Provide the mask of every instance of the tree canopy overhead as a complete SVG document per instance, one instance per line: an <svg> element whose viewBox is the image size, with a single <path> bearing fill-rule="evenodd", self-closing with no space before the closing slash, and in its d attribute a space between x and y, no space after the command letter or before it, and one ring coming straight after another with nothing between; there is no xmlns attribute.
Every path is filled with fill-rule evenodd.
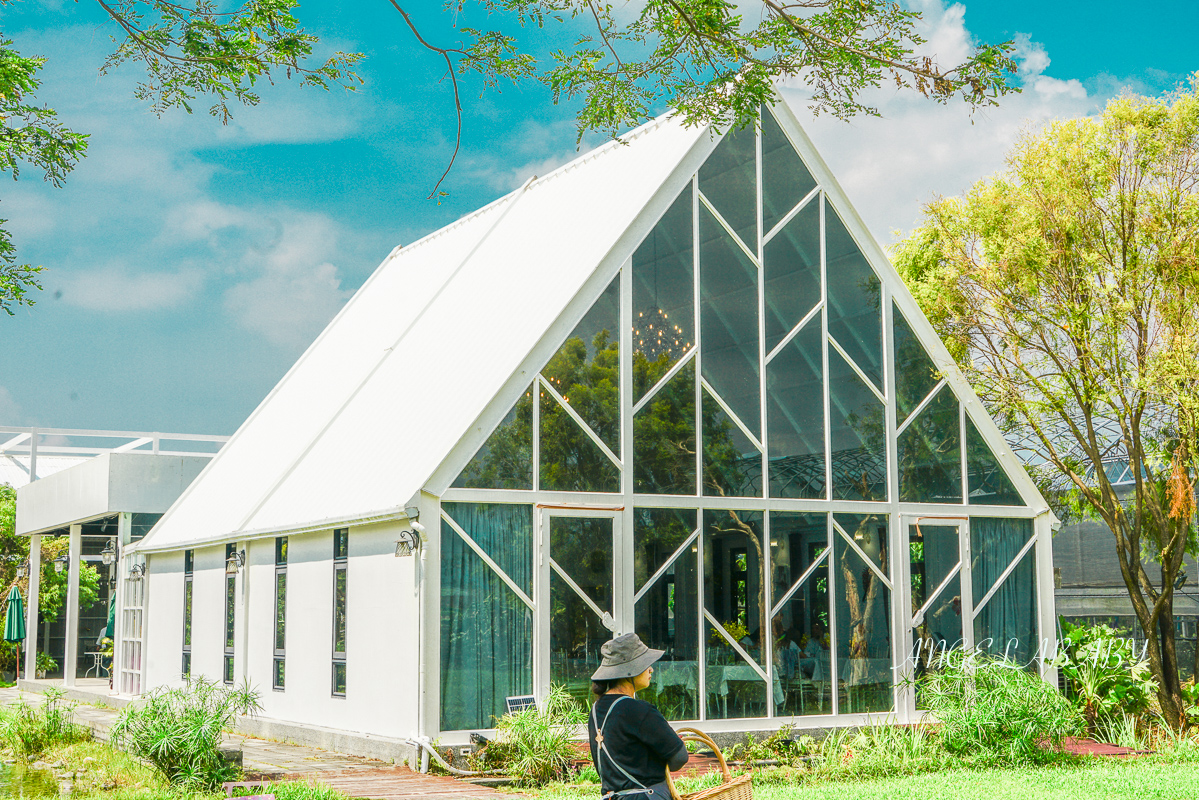
<svg viewBox="0 0 1199 800"><path fill-rule="evenodd" d="M888 0L769 0L737 4L724 0L651 0L627 5L593 0L451 0L440 12L444 28L430 24L426 8L415 19L411 2L392 0L380 7L381 23L389 11L411 43L445 66L458 132L444 172L429 195L436 197L458 154L464 121L464 89L481 94L508 84L542 85L556 102L576 103L578 136L591 130L612 136L673 106L690 122L740 126L755 119L778 79L788 76L810 88L812 110L844 117L878 112L862 99L862 91L890 81L940 102L963 101L971 107L993 104L1013 88L1012 42L979 45L961 64L942 64L921 52L920 13ZM206 0L94 0L110 24L114 50L99 67L101 73L132 64L145 71L134 93L158 114L207 102L209 113L227 123L236 104L257 105L262 84L285 79L321 89L356 87L361 81L354 71L364 54L336 52L316 57L321 42L299 22L297 0L250 0L230 6ZM23 56L12 42L0 39L0 167L17 179L22 164L36 168L57 187L86 154L88 137L59 121L53 108L34 99L44 58ZM0 220L0 311L31 304L40 267L19 263L12 243ZM1 8L18 0L0 0Z"/></svg>
<svg viewBox="0 0 1199 800"><path fill-rule="evenodd" d="M1112 101L1100 117L1059 122L1023 136L1008 157L1007 168L997 177L977 183L963 198L941 199L926 207L924 223L896 250L896 264L921 306L992 413L1033 464L1048 495L1061 497L1069 508L1097 516L1112 530L1122 576L1145 637L1163 714L1175 725L1183 722L1172 601L1185 554L1197 550L1194 493L1199 460L1199 74L1189 88L1160 99L1125 96ZM1130 488L1114 486L1106 464L1127 460L1134 483Z"/></svg>

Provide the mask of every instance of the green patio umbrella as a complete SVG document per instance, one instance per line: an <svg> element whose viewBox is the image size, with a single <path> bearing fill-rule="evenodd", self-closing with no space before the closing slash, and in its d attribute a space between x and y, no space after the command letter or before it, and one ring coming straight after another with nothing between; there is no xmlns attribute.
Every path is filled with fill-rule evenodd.
<svg viewBox="0 0 1199 800"><path fill-rule="evenodd" d="M113 640L115 625L115 616L116 598L115 593L110 597L105 631L104 636Z"/></svg>
<svg viewBox="0 0 1199 800"><path fill-rule="evenodd" d="M18 642L17 669L17 675L19 678L20 660L20 642L26 638L26 629L23 599L18 588L14 585L11 589L7 601L7 606L4 630L4 640Z"/></svg>

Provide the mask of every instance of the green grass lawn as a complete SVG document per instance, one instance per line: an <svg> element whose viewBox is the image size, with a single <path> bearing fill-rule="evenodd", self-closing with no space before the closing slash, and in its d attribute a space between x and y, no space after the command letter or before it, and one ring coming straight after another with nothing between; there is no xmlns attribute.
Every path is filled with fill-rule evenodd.
<svg viewBox="0 0 1199 800"><path fill-rule="evenodd" d="M798 785L754 785L754 800L1199 800L1199 764L1172 764L1145 760L1123 761L1089 761L1082 766L1034 767L1020 769L960 770L924 775L857 781L845 781ZM598 786L574 787L557 785L540 791L520 790L524 795L542 800L594 800L600 796Z"/></svg>
<svg viewBox="0 0 1199 800"><path fill-rule="evenodd" d="M147 764L106 744L93 741L52 747L39 758L41 764L53 765L53 773L74 775L72 800L224 800L224 791L191 793L173 789L159 773ZM345 800L345 795L322 785L312 786L299 782L292 782L246 791L275 793L277 800ZM0 787L0 797L12 796Z"/></svg>

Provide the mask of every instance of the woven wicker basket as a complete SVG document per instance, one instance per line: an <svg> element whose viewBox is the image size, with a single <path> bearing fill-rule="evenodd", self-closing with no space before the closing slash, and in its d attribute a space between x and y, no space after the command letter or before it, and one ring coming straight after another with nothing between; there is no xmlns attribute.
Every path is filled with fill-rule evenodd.
<svg viewBox="0 0 1199 800"><path fill-rule="evenodd" d="M673 800L752 800L752 783L750 774L733 777L720 750L712 739L706 734L694 728L681 728L676 731L684 741L698 741L708 746L717 757L723 776L723 784L684 795L680 794L673 782L669 769L667 769L666 780Z"/></svg>

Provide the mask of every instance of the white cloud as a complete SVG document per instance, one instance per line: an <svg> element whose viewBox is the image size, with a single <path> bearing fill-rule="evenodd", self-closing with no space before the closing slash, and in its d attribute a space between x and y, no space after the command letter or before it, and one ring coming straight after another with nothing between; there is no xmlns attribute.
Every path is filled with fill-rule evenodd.
<svg viewBox="0 0 1199 800"><path fill-rule="evenodd" d="M531 177L545 175L578 157L580 148L575 145L576 131L574 119L547 124L531 120L525 122L505 146L500 146L464 158L456 165L470 181L484 185L501 192L507 192L519 187ZM592 142L586 141L582 150L590 149ZM600 139L593 144L599 144L604 140Z"/></svg>
<svg viewBox="0 0 1199 800"><path fill-rule="evenodd" d="M329 259L337 253L338 228L323 215L292 213L287 218L268 220L279 227L279 235L271 245L261 250L253 248L243 254L243 268L254 276L228 288L223 295L225 308L243 328L260 334L277 346L298 350L310 343L348 298L351 292L342 288L339 270Z"/></svg>
<svg viewBox="0 0 1199 800"><path fill-rule="evenodd" d="M1022 131L1054 120L1094 114L1103 98L1090 96L1078 80L1060 80L1043 74L1051 62L1043 46L1026 35L1019 36L1015 53L1023 92L1002 98L997 107L979 109L972 114L963 102L940 105L913 92L882 88L866 93L865 101L880 108L881 118L859 117L847 123L824 114L814 120L806 105L807 94L799 84L784 88L782 93L872 232L884 245L892 240L892 231L909 231L918 221L921 206L938 195L956 195L1003 167L1005 156ZM927 0L916 5L924 12L923 34L928 41L923 49L944 65L960 62L971 50L974 40L966 26L965 9L961 4L946 5L939 0Z"/></svg>
<svg viewBox="0 0 1199 800"><path fill-rule="evenodd" d="M122 264L92 270L63 272L57 273L57 291L61 291L61 300L73 306L88 310L112 313L132 311L163 311L176 308L194 297L205 281L204 273L195 269L185 269L175 272L149 272L132 270Z"/></svg>

